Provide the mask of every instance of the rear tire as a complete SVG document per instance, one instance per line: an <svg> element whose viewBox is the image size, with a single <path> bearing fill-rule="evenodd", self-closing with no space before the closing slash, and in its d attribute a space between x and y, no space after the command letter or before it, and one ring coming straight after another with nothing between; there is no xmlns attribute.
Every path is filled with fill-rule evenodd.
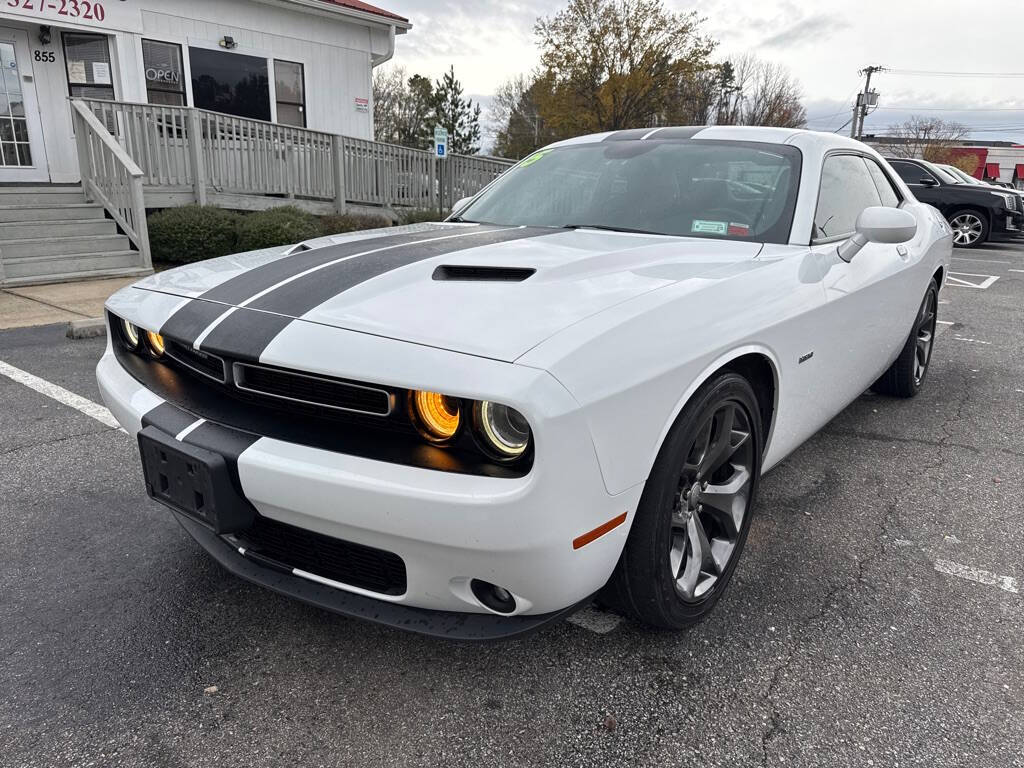
<svg viewBox="0 0 1024 768"><path fill-rule="evenodd" d="M927 374L934 345L935 332L937 319L938 286L933 278L927 290L909 336L899 357L871 388L876 392L897 397L908 398L915 396L923 384Z"/></svg>
<svg viewBox="0 0 1024 768"><path fill-rule="evenodd" d="M989 238L989 225L984 214L976 210L970 209L955 211L949 219L949 223L953 231L953 242L956 247L969 248L981 247Z"/></svg>
<svg viewBox="0 0 1024 768"><path fill-rule="evenodd" d="M667 629L680 629L699 621L710 612L729 584L747 537L761 469L762 424L756 395L746 378L731 372L718 375L700 388L683 409L664 441L646 484L624 549L612 577L601 594L601 602L644 624Z"/></svg>

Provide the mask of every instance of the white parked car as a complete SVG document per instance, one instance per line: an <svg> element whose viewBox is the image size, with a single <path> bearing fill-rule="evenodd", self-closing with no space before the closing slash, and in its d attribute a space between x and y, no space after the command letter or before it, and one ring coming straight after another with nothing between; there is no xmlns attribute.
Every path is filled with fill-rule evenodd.
<svg viewBox="0 0 1024 768"><path fill-rule="evenodd" d="M191 535L230 571L261 585L335 611L425 633L479 639L516 635L567 613L595 597L652 626L681 628L707 614L730 582L750 527L759 478L871 386L881 393L912 397L926 378L934 336L938 297L951 255L951 232L937 210L919 203L876 152L862 144L830 134L772 128L713 127L626 131L583 137L540 150L498 179L444 223L347 235L208 261L162 272L117 293L108 301L109 345L97 369L102 396L125 429L138 437L148 493L168 506Z"/></svg>

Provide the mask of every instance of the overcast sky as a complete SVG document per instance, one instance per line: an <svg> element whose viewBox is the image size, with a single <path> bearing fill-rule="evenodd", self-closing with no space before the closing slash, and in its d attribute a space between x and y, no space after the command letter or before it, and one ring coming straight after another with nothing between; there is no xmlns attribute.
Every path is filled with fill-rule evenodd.
<svg viewBox="0 0 1024 768"><path fill-rule="evenodd" d="M665 5L677 11L695 9L705 18L704 31L720 41L716 60L750 50L762 58L785 64L804 86L810 128L835 131L849 118L853 95L863 81L856 72L870 63L898 70L987 73L1024 73L1024 53L1017 43L1024 31L1024 5L1017 0L999 4L955 2L951 0L863 0L855 4L838 0L797 3L789 0L712 0L696 3L668 0ZM538 58L533 29L537 16L555 13L566 0L378 0L380 5L409 17L415 27L399 40L394 65L437 78L452 63L468 94L487 105L488 97L499 83L536 65ZM1024 77L942 77L881 73L872 80L880 94L879 109L867 118L867 131L879 131L916 113L955 119L977 130L972 135L979 139L1024 141Z"/></svg>

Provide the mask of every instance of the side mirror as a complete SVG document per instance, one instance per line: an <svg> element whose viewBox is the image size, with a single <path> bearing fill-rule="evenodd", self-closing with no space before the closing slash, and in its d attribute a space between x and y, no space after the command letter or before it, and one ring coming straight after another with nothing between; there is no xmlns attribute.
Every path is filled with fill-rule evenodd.
<svg viewBox="0 0 1024 768"><path fill-rule="evenodd" d="M472 200L472 196L459 199L453 206L451 210L452 213L456 213L466 206Z"/></svg>
<svg viewBox="0 0 1024 768"><path fill-rule="evenodd" d="M934 178L930 177L922 177L918 183L923 186L930 187L934 187L938 185L938 182Z"/></svg>
<svg viewBox="0 0 1024 768"><path fill-rule="evenodd" d="M911 213L902 209L878 206L873 206L863 210L856 221L855 234L838 247L838 255L844 262L850 262L863 247L869 243L897 244L906 242L913 238L917 231L917 221Z"/></svg>

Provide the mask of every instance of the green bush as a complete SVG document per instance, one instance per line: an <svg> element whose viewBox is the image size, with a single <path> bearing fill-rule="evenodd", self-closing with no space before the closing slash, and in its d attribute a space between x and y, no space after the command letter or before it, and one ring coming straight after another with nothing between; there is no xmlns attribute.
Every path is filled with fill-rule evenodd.
<svg viewBox="0 0 1024 768"><path fill-rule="evenodd" d="M237 246L237 227L239 215L235 212L212 206L189 205L181 207L165 209L151 214L147 220L152 257L155 262L187 263L230 254L239 250Z"/></svg>
<svg viewBox="0 0 1024 768"><path fill-rule="evenodd" d="M391 226L391 221L386 216L375 214L356 214L335 214L320 217L322 232L324 236Z"/></svg>
<svg viewBox="0 0 1024 768"><path fill-rule="evenodd" d="M283 206L256 212L241 217L238 226L238 251L246 251L289 244L322 236L320 223L317 217L294 206Z"/></svg>
<svg viewBox="0 0 1024 768"><path fill-rule="evenodd" d="M447 215L447 211L443 216L440 217L436 209L411 209L399 213L399 224L404 225L426 222L437 222L442 220Z"/></svg>

